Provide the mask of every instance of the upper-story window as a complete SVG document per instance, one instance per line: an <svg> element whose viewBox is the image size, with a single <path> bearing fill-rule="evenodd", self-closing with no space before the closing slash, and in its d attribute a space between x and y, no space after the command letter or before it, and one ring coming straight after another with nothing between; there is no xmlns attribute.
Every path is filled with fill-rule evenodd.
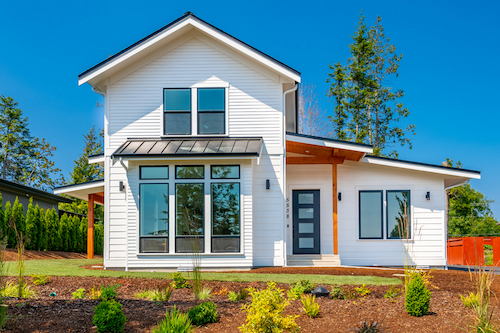
<svg viewBox="0 0 500 333"><path fill-rule="evenodd" d="M226 131L226 107L225 88L166 88L164 91L164 135L224 135Z"/></svg>

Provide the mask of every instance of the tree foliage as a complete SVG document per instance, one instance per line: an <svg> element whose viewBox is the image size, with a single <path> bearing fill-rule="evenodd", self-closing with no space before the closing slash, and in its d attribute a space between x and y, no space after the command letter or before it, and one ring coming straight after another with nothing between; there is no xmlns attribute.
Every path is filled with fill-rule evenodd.
<svg viewBox="0 0 500 333"><path fill-rule="evenodd" d="M1 178L30 186L44 190L51 189L62 183L63 179L59 169L57 168L52 160L53 153L57 149L52 146L43 138L42 139L32 136L28 127L28 118L23 116L23 112L18 106L19 103L14 101L13 97L6 97L2 95L0 98L0 173Z"/></svg>
<svg viewBox="0 0 500 333"><path fill-rule="evenodd" d="M375 155L382 156L389 155L397 158L397 151L393 150L389 154L385 151L388 147L398 144L402 146L407 145L411 148L411 141L405 134L414 132L414 125L408 125L405 129L397 124L404 118L408 117L409 112L399 100L405 95L401 89L395 90L387 84L389 78L396 77L402 55L396 53L396 48L385 35L381 22L381 18L377 17L375 25L371 27L366 26L364 16L360 15L357 29L352 37L353 42L349 46L351 56L343 66L340 62L330 66L331 71L327 80L331 85L327 94L334 104L334 114L329 117L332 123L334 131L334 138L373 145Z"/></svg>
<svg viewBox="0 0 500 333"><path fill-rule="evenodd" d="M326 116L325 111L321 108L315 85L307 83L303 83L299 86L298 95L298 132L302 134L323 137L329 137L332 135L330 125L323 123Z"/></svg>

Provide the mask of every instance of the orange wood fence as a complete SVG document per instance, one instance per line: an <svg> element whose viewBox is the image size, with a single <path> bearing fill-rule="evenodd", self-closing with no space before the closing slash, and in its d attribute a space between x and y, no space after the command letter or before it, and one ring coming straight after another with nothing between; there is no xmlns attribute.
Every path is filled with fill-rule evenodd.
<svg viewBox="0 0 500 333"><path fill-rule="evenodd" d="M448 265L471 265L469 266L478 265L483 266L485 265L484 250L484 245L489 245L493 246L493 265L500 266L500 237L464 237L462 238L455 238L449 239L447 245Z"/></svg>

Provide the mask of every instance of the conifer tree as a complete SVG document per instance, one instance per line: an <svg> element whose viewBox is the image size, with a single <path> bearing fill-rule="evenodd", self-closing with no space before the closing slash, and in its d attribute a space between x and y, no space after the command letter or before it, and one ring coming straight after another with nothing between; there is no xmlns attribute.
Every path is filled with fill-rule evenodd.
<svg viewBox="0 0 500 333"><path fill-rule="evenodd" d="M4 228L5 226L4 232L7 237L7 247L10 248L14 248L16 244L16 238L14 230L9 226L11 226L12 212L12 206L9 200L5 205L4 216L4 224L3 222Z"/></svg>
<svg viewBox="0 0 500 333"><path fill-rule="evenodd" d="M0 239L7 237L7 229L5 223L4 215L3 198L0 192Z"/></svg>
<svg viewBox="0 0 500 333"><path fill-rule="evenodd" d="M37 226L35 220L35 209L33 205L33 198L30 198L29 204L27 210L25 223L26 225L26 235L30 241L29 242L26 246L27 249L30 250L36 249L38 241L37 236L38 238L39 231L37 230Z"/></svg>
<svg viewBox="0 0 500 333"><path fill-rule="evenodd" d="M37 204L35 207L34 216L34 220L36 228L37 232L38 231L36 244L33 248L39 251L42 250L46 250L47 242L47 235L48 237L47 231L45 228L45 224L43 220L44 218L44 211Z"/></svg>

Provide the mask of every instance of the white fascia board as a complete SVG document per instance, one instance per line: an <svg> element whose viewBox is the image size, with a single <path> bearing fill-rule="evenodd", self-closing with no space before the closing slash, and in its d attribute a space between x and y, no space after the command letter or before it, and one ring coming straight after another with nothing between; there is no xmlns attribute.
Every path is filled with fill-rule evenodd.
<svg viewBox="0 0 500 333"><path fill-rule="evenodd" d="M172 34L188 25L192 25L200 30L256 60L273 69L288 78L300 83L301 79L300 75L291 71L285 67L278 64L239 42L225 35L211 27L191 17L189 17L173 25L155 37L127 51L95 71L88 74L79 79L78 84L81 85L89 81L105 72L111 68L141 52L150 46L160 41L164 38Z"/></svg>
<svg viewBox="0 0 500 333"><path fill-rule="evenodd" d="M332 148L361 152L366 153L373 153L373 147L367 147L354 144L339 142L335 142L323 140L309 138L301 137L290 135L286 135L286 141L296 142L301 143Z"/></svg>
<svg viewBox="0 0 500 333"><path fill-rule="evenodd" d="M101 155L92 156L88 158L88 162L89 164L93 164L96 163L102 165L100 166L104 166L105 158L103 154Z"/></svg>
<svg viewBox="0 0 500 333"><path fill-rule="evenodd" d="M369 157L371 156L367 156L360 161L363 162L378 165L405 169L425 172L463 178L468 179L481 179L481 175L479 173L473 172L452 168L442 168L437 166L433 166L423 165L405 162L406 161L389 160L374 158Z"/></svg>
<svg viewBox="0 0 500 333"><path fill-rule="evenodd" d="M104 184L105 184L104 180L100 181L99 181L88 183L71 185L62 187L56 188L53 190L54 194L65 194L70 192L79 191L86 191L90 190L89 193L99 193L104 191Z"/></svg>
<svg viewBox="0 0 500 333"><path fill-rule="evenodd" d="M127 156L122 157L122 161L128 161L132 162L139 161L197 161L204 160L202 161L217 160L250 160L257 159L260 157L254 155L250 156L209 156L205 157L201 156L192 157L194 156L168 157L125 157ZM113 165L120 160L117 158L113 158Z"/></svg>

